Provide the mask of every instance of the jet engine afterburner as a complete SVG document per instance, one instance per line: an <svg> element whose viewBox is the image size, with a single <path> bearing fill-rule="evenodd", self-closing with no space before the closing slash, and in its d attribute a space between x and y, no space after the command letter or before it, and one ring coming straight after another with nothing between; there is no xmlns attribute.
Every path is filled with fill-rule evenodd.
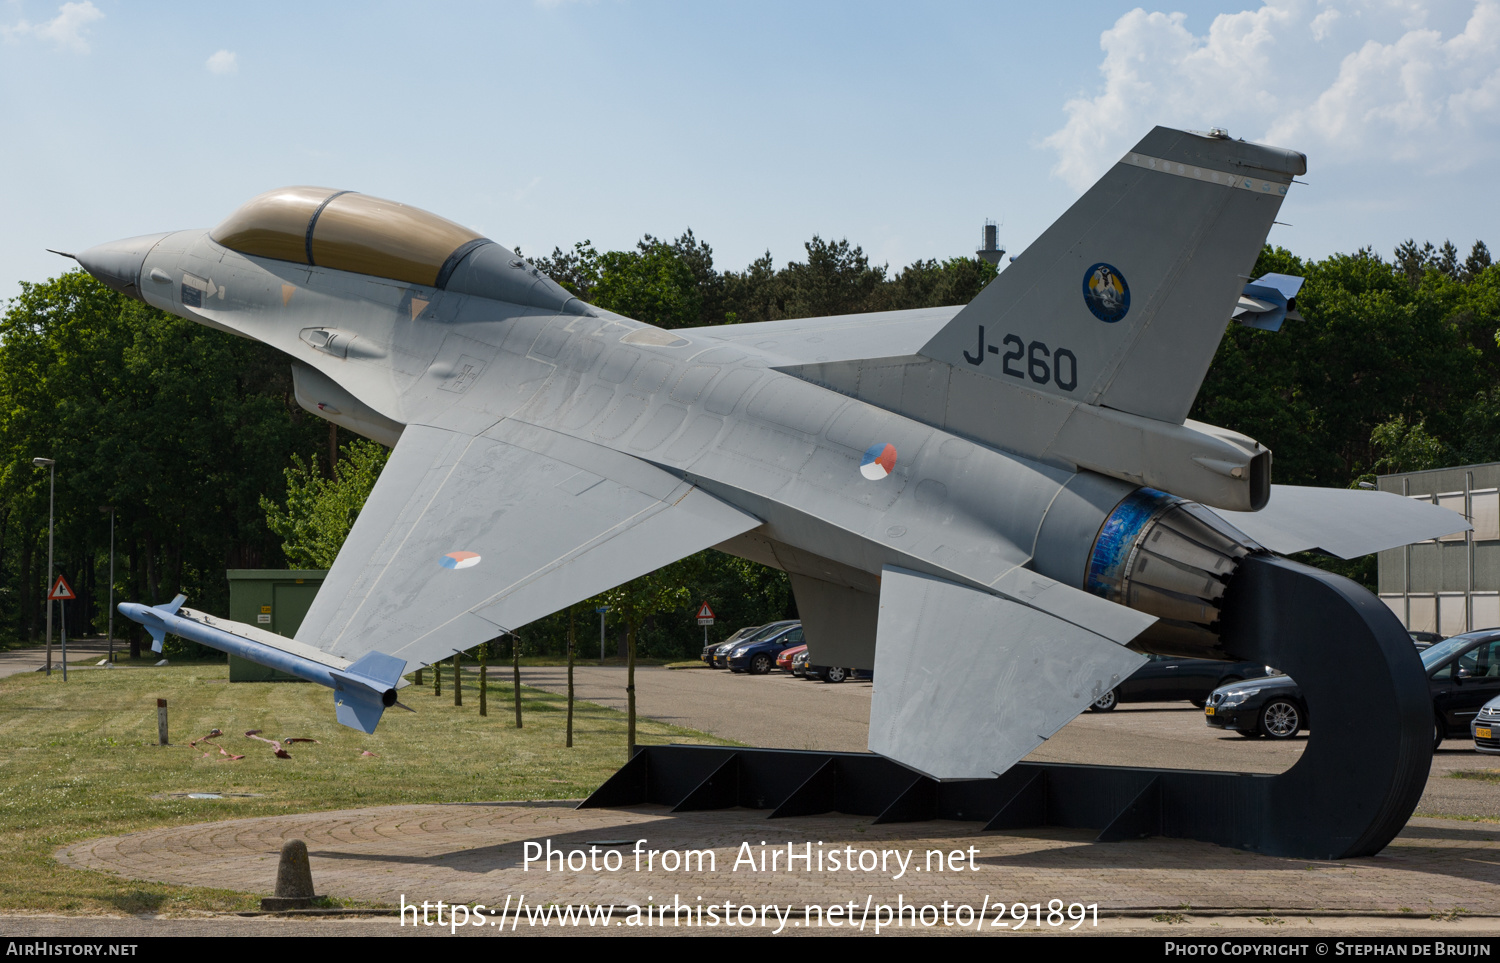
<svg viewBox="0 0 1500 963"><path fill-rule="evenodd" d="M1159 618L1130 647L1154 653L1203 658L1234 658L1221 644L1220 630L1222 599L1242 559L1265 550L1200 504L1153 489L1141 487L1122 500L1104 521L1095 540L1087 571L1085 589L1106 599Z"/></svg>

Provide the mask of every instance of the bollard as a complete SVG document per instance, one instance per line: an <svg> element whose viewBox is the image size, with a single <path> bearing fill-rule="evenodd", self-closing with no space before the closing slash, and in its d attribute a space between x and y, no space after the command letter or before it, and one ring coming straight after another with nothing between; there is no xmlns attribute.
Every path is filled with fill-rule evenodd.
<svg viewBox="0 0 1500 963"><path fill-rule="evenodd" d="M159 746L165 746L169 745L168 734L168 723L167 702L165 699L157 698L158 720L158 730Z"/></svg>
<svg viewBox="0 0 1500 963"><path fill-rule="evenodd" d="M327 897L315 895L307 848L303 840L290 840L282 846L276 877L274 896L261 899L261 910L268 911L305 908Z"/></svg>

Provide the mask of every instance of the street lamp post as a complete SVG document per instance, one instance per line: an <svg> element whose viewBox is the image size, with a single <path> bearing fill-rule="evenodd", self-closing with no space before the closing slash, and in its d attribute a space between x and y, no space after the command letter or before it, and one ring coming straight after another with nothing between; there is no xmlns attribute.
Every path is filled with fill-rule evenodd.
<svg viewBox="0 0 1500 963"><path fill-rule="evenodd" d="M32 459L33 466L49 468L49 531L48 554L48 574L44 595L50 596L53 570L54 522L55 496L55 459L37 457ZM46 598L46 675L50 677L52 669L52 601Z"/></svg>
<svg viewBox="0 0 1500 963"><path fill-rule="evenodd" d="M113 617L114 613L113 594L115 571L115 506L102 506L100 512L108 511L110 515L110 556L108 606L108 663L112 666L115 662L113 644Z"/></svg>
<svg viewBox="0 0 1500 963"><path fill-rule="evenodd" d="M606 605L595 608L600 617L600 663L604 662L605 654L605 614L609 611L610 607Z"/></svg>

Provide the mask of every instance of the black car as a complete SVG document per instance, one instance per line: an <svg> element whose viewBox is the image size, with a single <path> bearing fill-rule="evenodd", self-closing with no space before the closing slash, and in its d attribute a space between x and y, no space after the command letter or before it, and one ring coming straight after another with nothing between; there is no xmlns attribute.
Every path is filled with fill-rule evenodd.
<svg viewBox="0 0 1500 963"><path fill-rule="evenodd" d="M1428 677L1433 706L1434 748L1447 737L1471 737L1471 725L1486 702L1500 695L1500 630L1488 629L1454 636L1427 647L1418 654ZM1306 698L1293 680L1285 676L1222 687L1213 692L1205 709L1207 724L1252 737L1292 738L1299 729L1310 727Z"/></svg>
<svg viewBox="0 0 1500 963"><path fill-rule="evenodd" d="M1305 699L1301 689L1292 678L1282 675L1233 683L1213 690L1204 709L1208 726L1232 731L1249 738L1264 736L1274 739L1289 739L1308 726L1308 713Z"/></svg>
<svg viewBox="0 0 1500 963"><path fill-rule="evenodd" d="M723 668L723 664L715 664L713 657L714 651L720 647L727 645L731 646L760 631L764 626L743 627L723 641L709 643L703 648L700 659L711 668Z"/></svg>
<svg viewBox="0 0 1500 963"><path fill-rule="evenodd" d="M1419 654L1427 671L1434 704L1434 746L1448 736L1471 737L1471 725L1486 702L1500 695L1500 630L1488 629L1455 636L1432 645Z"/></svg>
<svg viewBox="0 0 1500 963"><path fill-rule="evenodd" d="M1422 651L1433 644L1443 641L1444 637L1439 633L1421 630L1411 630L1409 633L1418 651Z"/></svg>
<svg viewBox="0 0 1500 963"><path fill-rule="evenodd" d="M1204 706L1211 692L1217 687L1243 679L1268 676L1273 670L1259 663L1245 662L1229 662L1150 655L1146 663L1090 706L1091 711L1109 711L1122 702L1147 702L1185 700L1200 708Z"/></svg>

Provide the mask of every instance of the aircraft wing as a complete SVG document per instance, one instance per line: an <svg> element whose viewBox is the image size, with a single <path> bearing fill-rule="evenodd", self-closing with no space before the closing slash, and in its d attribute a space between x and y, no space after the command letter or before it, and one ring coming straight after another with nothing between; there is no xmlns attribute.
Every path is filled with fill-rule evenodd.
<svg viewBox="0 0 1500 963"><path fill-rule="evenodd" d="M962 306L941 307L701 327L682 331L700 340L705 339L753 347L784 357L789 364L812 364L914 355L960 311Z"/></svg>
<svg viewBox="0 0 1500 963"><path fill-rule="evenodd" d="M1381 491L1272 485L1269 503L1257 513L1210 509L1230 524L1268 549L1286 555L1317 548L1346 559L1464 531L1472 527L1462 515L1432 504Z"/></svg>
<svg viewBox="0 0 1500 963"><path fill-rule="evenodd" d="M760 525L760 520L639 459L540 428L506 420L476 436L418 424L407 426L296 636L297 641L351 661L373 650L418 664L430 664Z"/></svg>

